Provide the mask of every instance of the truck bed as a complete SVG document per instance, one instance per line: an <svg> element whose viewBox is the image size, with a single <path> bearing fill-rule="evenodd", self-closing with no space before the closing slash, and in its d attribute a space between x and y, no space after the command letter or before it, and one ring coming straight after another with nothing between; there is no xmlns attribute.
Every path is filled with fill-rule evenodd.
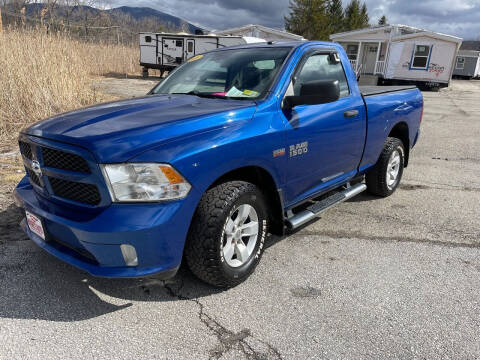
<svg viewBox="0 0 480 360"><path fill-rule="evenodd" d="M407 90L414 89L417 87L413 85L401 86L373 86L367 85L369 86L359 86L359 88L361 93L364 97L395 92Z"/></svg>

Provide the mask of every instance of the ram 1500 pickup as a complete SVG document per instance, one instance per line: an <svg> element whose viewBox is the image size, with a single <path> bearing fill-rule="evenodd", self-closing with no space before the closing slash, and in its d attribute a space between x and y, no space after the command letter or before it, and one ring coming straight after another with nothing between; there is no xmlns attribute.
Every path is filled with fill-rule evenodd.
<svg viewBox="0 0 480 360"><path fill-rule="evenodd" d="M96 276L111 277L137 277L153 275L165 279L174 275L184 259L194 274L204 281L219 287L233 286L248 278L260 260L267 234L280 234L306 224L323 211L366 190L379 196L389 196L396 190L418 137L423 111L423 100L420 91L413 87L359 87L348 58L340 45L326 42L261 43L221 49L195 56L174 71L145 97L103 104L59 115L33 125L20 133L19 144L27 174L15 189L17 202L27 214L21 225L31 239L49 253Z"/></svg>

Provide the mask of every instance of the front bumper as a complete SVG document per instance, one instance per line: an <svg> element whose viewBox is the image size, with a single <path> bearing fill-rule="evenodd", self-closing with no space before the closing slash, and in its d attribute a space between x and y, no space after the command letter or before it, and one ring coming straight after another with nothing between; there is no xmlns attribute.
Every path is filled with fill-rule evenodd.
<svg viewBox="0 0 480 360"><path fill-rule="evenodd" d="M195 201L196 196L192 191L185 200L161 203L113 204L104 209L93 218L75 218L74 214L67 214L71 209L65 208L63 213L50 206L47 200L36 194L29 182L25 177L15 189L16 204L40 218L46 234L46 242L30 231L25 221L22 221L22 227L29 237L39 246L54 256L95 276L116 278L141 277L155 274L161 277L166 278L174 276L180 265L188 229L196 206ZM137 252L138 266L127 266L120 247L123 243L133 246Z"/></svg>

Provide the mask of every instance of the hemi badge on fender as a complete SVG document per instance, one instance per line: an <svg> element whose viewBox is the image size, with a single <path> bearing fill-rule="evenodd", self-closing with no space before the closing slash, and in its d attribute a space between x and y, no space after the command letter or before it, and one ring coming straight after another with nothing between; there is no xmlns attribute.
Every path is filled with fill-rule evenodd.
<svg viewBox="0 0 480 360"><path fill-rule="evenodd" d="M274 158L278 157L283 156L287 153L286 152L285 148L281 148L281 149L274 150L273 152L273 156Z"/></svg>

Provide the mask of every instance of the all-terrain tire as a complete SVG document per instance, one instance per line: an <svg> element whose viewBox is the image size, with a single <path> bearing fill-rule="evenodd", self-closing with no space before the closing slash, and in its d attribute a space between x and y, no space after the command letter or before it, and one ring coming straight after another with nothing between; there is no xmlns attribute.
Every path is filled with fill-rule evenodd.
<svg viewBox="0 0 480 360"><path fill-rule="evenodd" d="M366 175L366 180L367 190L371 193L383 197L388 197L394 193L400 183L403 173L405 161L405 150L402 141L396 138L388 137L381 154L376 164ZM400 160L398 172L395 182L389 185L387 181L387 173L389 169L389 162L394 152L398 152L400 156Z"/></svg>
<svg viewBox="0 0 480 360"><path fill-rule="evenodd" d="M235 286L242 282L250 276L259 262L263 252L264 242L268 232L269 221L264 197L260 190L253 184L241 181L233 181L218 185L208 190L203 196L194 216L188 235L185 251L186 262L193 273L200 279L214 286L226 288ZM246 262L238 267L233 267L228 264L223 255L223 250L227 220L234 216L235 209L245 204L252 206L258 215L258 233L254 250Z"/></svg>

